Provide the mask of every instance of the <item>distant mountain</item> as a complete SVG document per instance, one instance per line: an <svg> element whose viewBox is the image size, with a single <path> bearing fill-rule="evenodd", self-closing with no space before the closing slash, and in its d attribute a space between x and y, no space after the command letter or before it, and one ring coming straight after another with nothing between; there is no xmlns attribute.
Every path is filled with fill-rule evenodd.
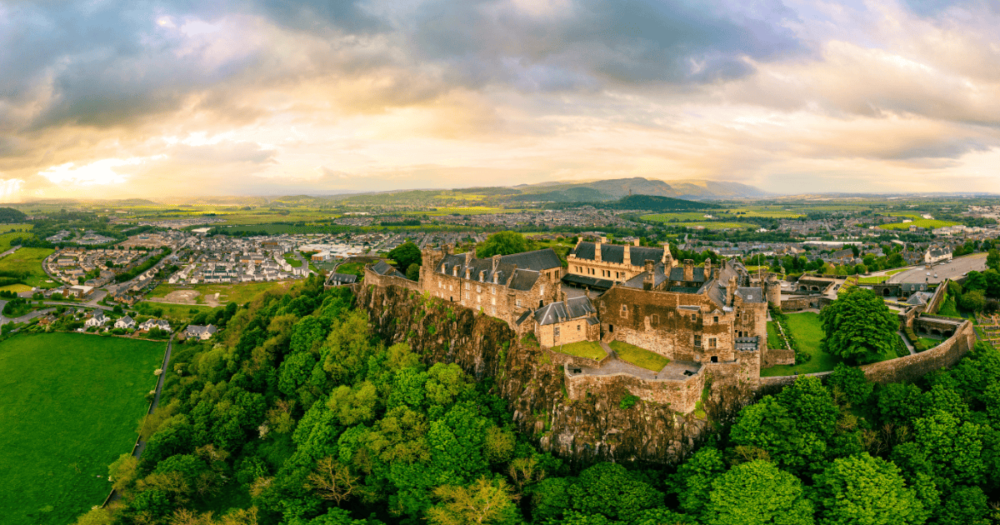
<svg viewBox="0 0 1000 525"><path fill-rule="evenodd" d="M627 210L647 210L655 212L665 212L699 210L720 208L718 205L703 202L659 196L651 195L630 195L614 201L594 204L596 207L604 209Z"/></svg>
<svg viewBox="0 0 1000 525"><path fill-rule="evenodd" d="M536 185L516 187L525 194L515 198L520 201L574 202L605 201L630 195L649 195L698 200L749 198L767 197L771 195L754 187L734 182L700 181L687 180L667 182L636 177L634 178L587 181L576 183L544 183ZM595 199L593 195L601 195L600 199ZM597 194L585 190L595 190Z"/></svg>

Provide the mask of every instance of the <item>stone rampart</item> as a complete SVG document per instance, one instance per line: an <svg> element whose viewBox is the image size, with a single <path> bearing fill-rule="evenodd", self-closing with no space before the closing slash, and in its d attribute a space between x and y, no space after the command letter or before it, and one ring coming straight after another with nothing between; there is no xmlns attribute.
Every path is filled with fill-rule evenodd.
<svg viewBox="0 0 1000 525"><path fill-rule="evenodd" d="M371 267L366 267L364 273L364 283L368 285L374 285L379 287L396 286L416 291L421 291L419 283L408 279L389 275L381 275L371 270Z"/></svg>
<svg viewBox="0 0 1000 525"><path fill-rule="evenodd" d="M556 351L553 349L545 349L553 363L558 366L563 366L567 368L598 368L608 362L611 356L606 354L601 360L587 358L578 356L574 356Z"/></svg>
<svg viewBox="0 0 1000 525"><path fill-rule="evenodd" d="M933 296L928 302L924 311L929 314L936 314L938 311L945 297L950 280L947 279L941 283L940 283Z"/></svg>
<svg viewBox="0 0 1000 525"><path fill-rule="evenodd" d="M917 354L866 365L859 367L870 381L881 384L903 381L911 381L935 370L953 366L974 346L976 340L973 325L966 320L953 336L934 348ZM760 377L760 387L766 391L776 387L792 384L799 376ZM826 377L831 371L805 375L820 377Z"/></svg>
<svg viewBox="0 0 1000 525"><path fill-rule="evenodd" d="M657 380L640 378L626 373L602 374L574 373L568 366L565 370L565 381L568 397L573 400L585 399L588 391L607 391L621 388L645 401L669 406L671 410L687 414L693 412L701 396L706 375L704 370L684 380L662 379Z"/></svg>

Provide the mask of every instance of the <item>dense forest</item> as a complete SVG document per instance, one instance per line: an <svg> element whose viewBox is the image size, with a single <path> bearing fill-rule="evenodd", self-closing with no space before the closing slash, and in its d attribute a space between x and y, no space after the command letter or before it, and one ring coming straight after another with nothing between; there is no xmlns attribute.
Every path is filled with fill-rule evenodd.
<svg viewBox="0 0 1000 525"><path fill-rule="evenodd" d="M387 345L374 336L365 311L355 309L348 288L325 290L320 279L313 277L285 293L266 292L244 306L231 304L199 319L222 327L214 341L175 344L161 407L139 430L149 442L140 461L125 453L109 470L120 500L82 516L77 524L271 524L275 525L484 524L672 525L677 524L988 524L1000 518L994 506L1000 482L1000 353L981 344L951 370L936 371L914 384L873 385L855 368L840 366L825 384L808 376L713 424L703 444L680 465L616 464L571 465L540 450L511 426L506 402L492 393L490 381L476 382L455 364L428 363L405 344Z"/></svg>

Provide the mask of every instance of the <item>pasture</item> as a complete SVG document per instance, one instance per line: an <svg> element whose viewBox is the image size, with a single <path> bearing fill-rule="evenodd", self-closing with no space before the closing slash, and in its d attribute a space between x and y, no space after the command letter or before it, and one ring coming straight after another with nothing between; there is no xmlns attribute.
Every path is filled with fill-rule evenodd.
<svg viewBox="0 0 1000 525"><path fill-rule="evenodd" d="M109 492L108 465L121 455L130 451L137 436L135 431L149 404L144 395L155 387L156 379L154 372L161 364L166 343L161 343L79 334L52 333L19 335L0 343L0 414L0 513L0 520L6 525L65 525L95 505L100 505Z"/></svg>
<svg viewBox="0 0 1000 525"><path fill-rule="evenodd" d="M42 262L55 250L44 248L21 248L12 254L0 259L0 272L8 272L23 275L22 284L33 287L44 288L52 288L58 286L58 282L46 282L51 280L42 268Z"/></svg>
<svg viewBox="0 0 1000 525"><path fill-rule="evenodd" d="M934 219L924 219L920 218L908 223L892 223L879 225L879 229L896 230L905 230L912 226L928 229L933 229L957 225L959 223Z"/></svg>

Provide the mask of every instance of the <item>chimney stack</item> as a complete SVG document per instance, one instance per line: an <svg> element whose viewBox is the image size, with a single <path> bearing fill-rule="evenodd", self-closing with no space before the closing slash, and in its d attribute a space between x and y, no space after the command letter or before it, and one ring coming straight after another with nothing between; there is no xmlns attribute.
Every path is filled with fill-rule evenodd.
<svg viewBox="0 0 1000 525"><path fill-rule="evenodd" d="M650 273L648 274L652 275L654 268L654 261L650 260L645 260L644 265L645 272Z"/></svg>
<svg viewBox="0 0 1000 525"><path fill-rule="evenodd" d="M683 281L690 282L694 281L693 271L694 269L694 265L693 260L687 258L684 262L684 272L683 277L684 275Z"/></svg>
<svg viewBox="0 0 1000 525"><path fill-rule="evenodd" d="M737 287L737 283L736 276L732 276L727 284L727 288L726 293L727 293L726 302L732 305L733 303Z"/></svg>
<svg viewBox="0 0 1000 525"><path fill-rule="evenodd" d="M706 280L710 277L711 273L712 266L712 262L711 259L706 259L704 262L704 267Z"/></svg>
<svg viewBox="0 0 1000 525"><path fill-rule="evenodd" d="M630 245L625 244L624 249L623 264L627 266L631 266L630 247Z"/></svg>
<svg viewBox="0 0 1000 525"><path fill-rule="evenodd" d="M595 262L602 262L602 246L605 239L602 237L599 241L595 243L595 251L594 258Z"/></svg>
<svg viewBox="0 0 1000 525"><path fill-rule="evenodd" d="M633 246L639 246L640 244L640 239L637 238L633 240Z"/></svg>

